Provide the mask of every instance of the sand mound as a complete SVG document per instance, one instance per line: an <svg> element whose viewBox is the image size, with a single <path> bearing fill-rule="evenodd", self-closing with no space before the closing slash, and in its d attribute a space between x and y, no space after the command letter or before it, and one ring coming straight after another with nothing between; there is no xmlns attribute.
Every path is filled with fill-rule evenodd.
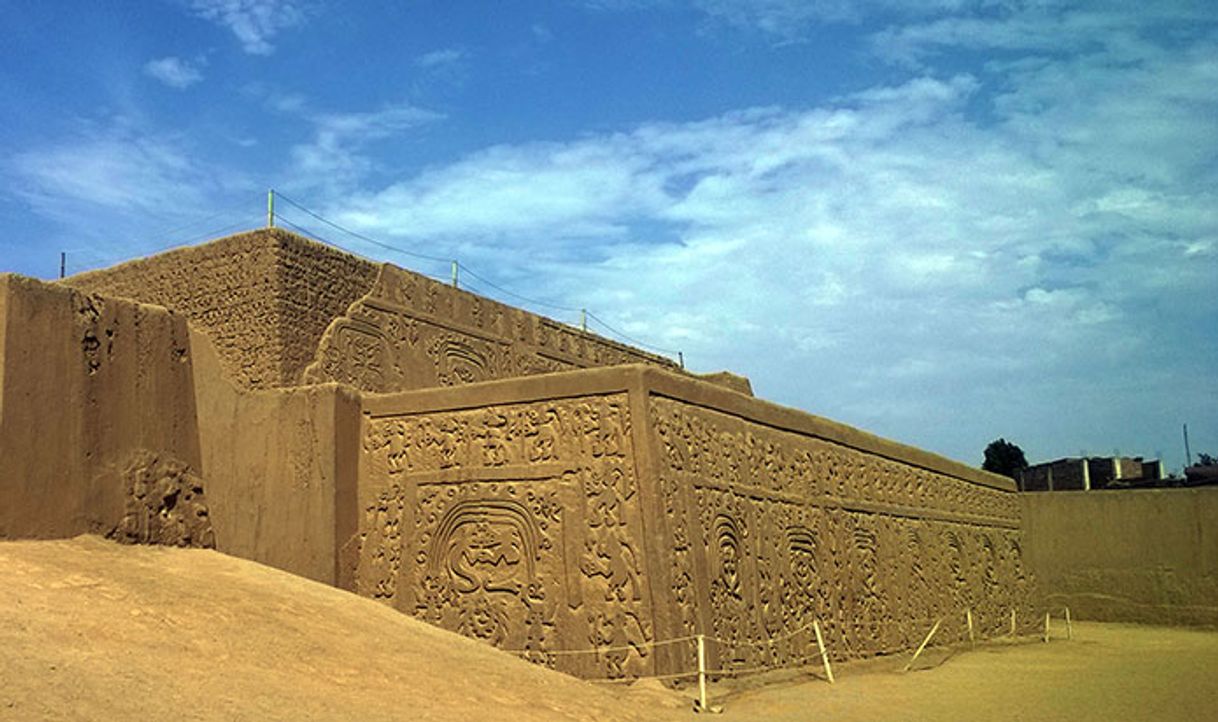
<svg viewBox="0 0 1218 722"><path fill-rule="evenodd" d="M599 687L531 665L477 642L432 627L372 601L251 562L204 550L118 545L92 536L67 541L0 542L0 719L365 720L575 719L582 720L638 720L689 716L681 697L660 690L636 691Z"/></svg>

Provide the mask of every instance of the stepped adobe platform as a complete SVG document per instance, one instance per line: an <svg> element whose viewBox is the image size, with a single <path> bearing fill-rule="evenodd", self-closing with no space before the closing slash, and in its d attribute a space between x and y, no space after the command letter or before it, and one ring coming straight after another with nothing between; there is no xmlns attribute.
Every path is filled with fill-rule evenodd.
<svg viewBox="0 0 1218 722"><path fill-rule="evenodd" d="M372 263L273 228L247 233L51 283L0 274L0 538L57 538L92 532L123 541L211 547L380 600L401 611L582 677L617 678L688 670L685 652L652 644L699 633L714 636L711 665L741 669L805 659L808 642L767 643L821 619L834 657L860 657L907 648L937 616L969 607L983 631L1004 628L1014 607L1023 626L1033 625L1033 580L1025 570L1014 482L853 428L754 398L742 377L689 375L668 360L448 286L391 265ZM609 647L596 655L555 653Z"/></svg>

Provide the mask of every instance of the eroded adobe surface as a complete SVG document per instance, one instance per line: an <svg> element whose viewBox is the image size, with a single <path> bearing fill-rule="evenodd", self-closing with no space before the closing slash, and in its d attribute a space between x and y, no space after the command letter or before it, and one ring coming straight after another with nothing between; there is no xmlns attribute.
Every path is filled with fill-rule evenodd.
<svg viewBox="0 0 1218 722"><path fill-rule="evenodd" d="M692 378L669 361L387 265L380 266L274 229L250 233L50 284L0 277L0 537L71 536L88 530L129 541L208 546L358 592L437 624L579 675L598 678L689 671L689 645L654 648L650 644L702 633L712 637L711 665L739 669L794 663L811 653L809 638L784 636L820 619L834 658L908 649L936 618L970 609L983 633L1004 626L1012 607L1029 626L1032 582L1023 565L1018 508L1010 481L839 424L751 398L748 380L728 373ZM940 631L941 639L964 634L960 625ZM597 654L558 654L607 647Z"/></svg>
<svg viewBox="0 0 1218 722"><path fill-rule="evenodd" d="M378 265L277 229L266 229L235 235L198 246L175 250L68 278L63 283L83 291L163 306L186 317L192 326L206 333L219 353L225 372L237 385L253 389L289 386L298 383L305 367L313 361L318 342L333 319L372 287L378 272Z"/></svg>
<svg viewBox="0 0 1218 722"><path fill-rule="evenodd" d="M459 384L562 370L626 363L650 363L673 368L671 361L441 283L390 264L377 264L279 229L261 229L71 277L61 283L91 293L160 305L186 317L193 327L206 333L218 352L226 376L244 389L270 389L309 383L341 382L362 391L385 392Z"/></svg>
<svg viewBox="0 0 1218 722"><path fill-rule="evenodd" d="M636 366L487 385L479 408L466 408L469 393L432 392L367 399L355 589L438 624L580 675L611 678L689 670L683 650L652 650L648 643L704 633L725 642L711 646L714 664L734 668L792 664L809 657L807 636L771 646L768 641L821 620L836 658L905 650L940 616L971 610L981 631L996 632L1016 607L1023 627L1032 622L1030 581L1023 567L1017 503L1011 482L850 429L671 374ZM615 648L596 657L554 654L596 647Z"/></svg>

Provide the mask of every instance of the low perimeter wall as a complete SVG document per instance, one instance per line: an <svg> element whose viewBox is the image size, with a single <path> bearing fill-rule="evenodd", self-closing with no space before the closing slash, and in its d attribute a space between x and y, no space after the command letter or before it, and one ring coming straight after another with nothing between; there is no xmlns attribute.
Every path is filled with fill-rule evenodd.
<svg viewBox="0 0 1218 722"><path fill-rule="evenodd" d="M914 647L937 617L950 617L938 639L963 637L966 608L986 637L1007 629L1013 608L1023 630L1035 624L1030 580L1023 570L1018 501L1011 481L829 421L656 369L628 366L365 398L358 532L346 585L426 620L576 674L596 678L685 672L690 669L691 634L709 635L711 668L742 669L802 662L815 649L810 624L820 619L832 657L845 659Z"/></svg>
<svg viewBox="0 0 1218 722"><path fill-rule="evenodd" d="M1203 488L1054 492L1022 494L1026 557L1050 604L1070 607L1072 614L1081 619L1218 626L1218 487Z"/></svg>

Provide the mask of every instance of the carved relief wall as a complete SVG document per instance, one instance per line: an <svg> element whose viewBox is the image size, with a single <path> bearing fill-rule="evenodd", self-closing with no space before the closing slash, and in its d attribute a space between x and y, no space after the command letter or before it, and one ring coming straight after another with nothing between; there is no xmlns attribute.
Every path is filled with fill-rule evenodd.
<svg viewBox="0 0 1218 722"><path fill-rule="evenodd" d="M396 414L371 418L366 425L356 590L445 628L513 650L524 650L527 659L585 676L612 678L647 673L651 651L642 644L654 639L647 582L643 571L642 520L627 398L625 393L558 400L496 405L471 410ZM595 647L619 648L598 655L562 655L554 652Z"/></svg>
<svg viewBox="0 0 1218 722"><path fill-rule="evenodd" d="M306 383L338 381L368 392L384 392L461 384L574 369L630 363L644 363L673 367L669 360L576 329L572 327L444 285L427 277L385 264L372 291L333 322L321 341L315 362L304 373Z"/></svg>
<svg viewBox="0 0 1218 722"><path fill-rule="evenodd" d="M667 531L674 543L655 550L667 558L665 587L682 612L667 637L701 631L727 643L711 646L720 666L744 668L792 664L808 658L813 650L806 635L770 645L819 618L834 656L850 657L897 651L917 643L935 619L948 614L960 619L940 634L962 635L964 609L970 608L981 630L993 632L1005 627L1011 607L1017 607L1026 625L1032 621L1019 537L1019 512L1014 494L809 436L771 428L740 417L653 395L649 401Z"/></svg>
<svg viewBox="0 0 1218 722"><path fill-rule="evenodd" d="M937 459L876 451L890 442L856 445L765 422L764 403L678 376L637 366L492 384L473 389L402 394L365 402L356 590L426 620L577 675L604 678L689 671L689 647L649 648L647 643L703 634L718 640L710 645L712 669L783 666L808 660L815 651L809 634L789 636L820 620L833 658L856 657L910 649L937 619L948 615L939 639L964 636L964 609L971 609L981 634L1004 632L1016 607L1023 629L1033 624L1014 493L970 478L986 475ZM718 410L705 399L726 399L741 412ZM599 647L614 651L570 654Z"/></svg>

